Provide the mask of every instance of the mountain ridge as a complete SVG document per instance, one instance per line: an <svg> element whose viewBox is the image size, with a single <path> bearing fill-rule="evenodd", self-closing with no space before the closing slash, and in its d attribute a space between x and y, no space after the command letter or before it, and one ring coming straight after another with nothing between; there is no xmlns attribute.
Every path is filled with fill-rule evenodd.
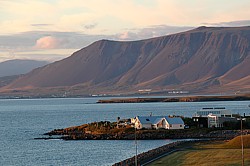
<svg viewBox="0 0 250 166"><path fill-rule="evenodd" d="M41 67L49 63L50 62L44 61L31 60L21 59L15 59L13 60L9 60L2 62L0 62L0 77L11 76L23 74L25 74L36 68Z"/></svg>
<svg viewBox="0 0 250 166"><path fill-rule="evenodd" d="M199 27L195 29L184 32L155 38L136 41L120 41L102 40L95 42L88 46L77 51L67 58L38 69L36 69L8 85L4 89L33 88L44 88L81 86L86 92L90 92L94 89L101 92L104 88L110 91L125 91L143 89L147 88L160 90L167 89L174 89L178 88L190 90L190 91L199 89L203 91L211 89L223 90L223 88L237 91L238 89L249 90L247 85L250 74L248 68L250 64L250 26L245 27ZM237 87L238 83L242 87Z"/></svg>

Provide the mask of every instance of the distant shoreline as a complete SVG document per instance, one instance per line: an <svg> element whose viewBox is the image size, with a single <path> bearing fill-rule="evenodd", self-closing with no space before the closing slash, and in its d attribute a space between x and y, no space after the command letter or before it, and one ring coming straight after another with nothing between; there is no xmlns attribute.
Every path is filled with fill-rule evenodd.
<svg viewBox="0 0 250 166"><path fill-rule="evenodd" d="M98 100L97 103L139 103L158 102L200 102L219 101L245 101L250 100L250 94L246 94L248 95L244 95L226 96L195 96L179 97L175 97L157 98L143 98L137 97L139 98L119 98L103 100Z"/></svg>

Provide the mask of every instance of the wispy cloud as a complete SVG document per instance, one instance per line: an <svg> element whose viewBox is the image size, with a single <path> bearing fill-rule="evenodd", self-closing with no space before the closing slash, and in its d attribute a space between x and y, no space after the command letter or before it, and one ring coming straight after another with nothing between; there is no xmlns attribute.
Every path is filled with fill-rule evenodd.
<svg viewBox="0 0 250 166"><path fill-rule="evenodd" d="M98 24L96 23L92 23L94 24L86 24L85 23L84 28L88 30L91 29L95 28Z"/></svg>
<svg viewBox="0 0 250 166"><path fill-rule="evenodd" d="M31 24L31 26L37 27L41 27L52 26L54 24Z"/></svg>
<svg viewBox="0 0 250 166"><path fill-rule="evenodd" d="M106 0L108 1L93 0L89 1L85 0L71 0L73 1L61 0L46 1L38 0L34 1L26 0L20 1L0 1L0 20L1 34L8 34L19 33L29 31L43 31L80 32L91 29L91 31L85 31L89 34L110 35L115 33L119 33L123 30L121 29L144 28L154 25L160 25L162 24L178 26L199 26L201 22L216 23L230 22L232 20L247 20L250 14L249 6L250 2L249 0L234 1L232 0L205 0L201 1L193 0L156 0L152 1L122 0ZM104 33L103 29L108 29Z"/></svg>
<svg viewBox="0 0 250 166"><path fill-rule="evenodd" d="M119 33L113 36L114 39L121 40L137 40L150 38L162 36L172 34L189 30L194 28L195 27L181 26L177 26L159 25L154 25L156 26L152 26L140 29L131 29L127 30L122 33Z"/></svg>
<svg viewBox="0 0 250 166"><path fill-rule="evenodd" d="M39 48L43 48L47 47L51 49L53 48L66 49L78 49L84 47L97 40L109 38L108 37L107 35L91 35L74 32L66 32L44 31L29 31L31 32L26 32L18 34L8 35L0 35L0 51L17 50L17 51L28 50L35 50ZM48 42L47 44L45 43Z"/></svg>
<svg viewBox="0 0 250 166"><path fill-rule="evenodd" d="M231 27L244 26L250 26L250 20L238 20L236 21L225 22L211 23L202 23L203 25L214 26L227 26Z"/></svg>

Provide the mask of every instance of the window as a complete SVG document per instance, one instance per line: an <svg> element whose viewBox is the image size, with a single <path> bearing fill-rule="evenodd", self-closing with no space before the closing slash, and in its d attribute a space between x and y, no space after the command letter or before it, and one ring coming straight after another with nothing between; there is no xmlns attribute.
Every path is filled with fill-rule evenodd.
<svg viewBox="0 0 250 166"><path fill-rule="evenodd" d="M182 127L182 125L179 126Z"/></svg>
<svg viewBox="0 0 250 166"><path fill-rule="evenodd" d="M170 124L170 127L172 127L172 124Z"/></svg>
<svg viewBox="0 0 250 166"><path fill-rule="evenodd" d="M151 121L148 119L146 119L146 121Z"/></svg>

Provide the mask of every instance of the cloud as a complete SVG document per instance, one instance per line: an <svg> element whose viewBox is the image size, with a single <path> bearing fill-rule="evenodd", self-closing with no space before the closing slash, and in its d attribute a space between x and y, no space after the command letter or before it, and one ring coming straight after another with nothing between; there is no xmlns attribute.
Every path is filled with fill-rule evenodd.
<svg viewBox="0 0 250 166"><path fill-rule="evenodd" d="M113 36L113 39L122 40L137 40L151 38L156 37L163 36L167 35L181 32L189 30L195 28L193 27L177 26L159 25L155 25L157 26L152 26L144 28L138 29L133 29L127 30L122 33L119 33Z"/></svg>
<svg viewBox="0 0 250 166"><path fill-rule="evenodd" d="M127 31L124 32L116 35L116 38L120 40L125 40L138 39L138 35L135 33Z"/></svg>
<svg viewBox="0 0 250 166"><path fill-rule="evenodd" d="M61 40L51 36L46 36L44 37L43 37L39 39L36 42L36 46L34 47L41 49L54 49L60 47L61 42L62 42Z"/></svg>
<svg viewBox="0 0 250 166"><path fill-rule="evenodd" d="M95 23L92 23L94 24L88 24L84 25L84 28L90 30L88 29L93 29L99 24Z"/></svg>
<svg viewBox="0 0 250 166"><path fill-rule="evenodd" d="M231 27L242 26L250 26L250 20L238 20L236 21L225 22L213 23L202 23L203 25L214 26L227 26Z"/></svg>
<svg viewBox="0 0 250 166"><path fill-rule="evenodd" d="M74 32L65 32L45 31L28 31L30 32L18 33L20 34L6 35L0 35L0 52L13 50L18 52L34 50L43 48L47 48L52 49L50 48L69 49L79 49L84 47L90 44L95 41L102 39L109 39L112 37L105 35L91 35Z"/></svg>
<svg viewBox="0 0 250 166"><path fill-rule="evenodd" d="M144 28L125 29L122 33L116 33L108 35L86 34L75 32L66 32L44 31L31 31L17 34L9 35L0 35L0 51L7 51L14 50L15 52L19 52L40 49L53 49L57 48L62 49L79 49L85 47L90 44L98 40L104 39L117 40L137 40L144 39L161 36L180 32L188 30L194 27L183 27L163 25L154 25L156 26L151 26Z"/></svg>
<svg viewBox="0 0 250 166"><path fill-rule="evenodd" d="M20 33L27 31L52 31L85 32L89 34L95 34L110 35L114 33L118 33L125 29L138 28L144 28L153 25L165 24L179 26L200 26L200 22L225 22L233 20L247 20L250 14L249 6L250 2L249 0L241 0L240 2L231 0L228 3L228 0L205 0L201 1L193 0L152 0L110 0L106 1L94 0L89 1L85 0L74 0L70 1L64 0L43 1L39 0L35 1L26 0L18 1L0 1L0 9L1 15L0 20L1 34ZM108 29L104 33L103 29ZM95 24L85 24L88 23L94 23ZM86 30L91 29L91 31Z"/></svg>
<svg viewBox="0 0 250 166"><path fill-rule="evenodd" d="M31 26L38 27L44 27L54 25L52 24L31 24Z"/></svg>

